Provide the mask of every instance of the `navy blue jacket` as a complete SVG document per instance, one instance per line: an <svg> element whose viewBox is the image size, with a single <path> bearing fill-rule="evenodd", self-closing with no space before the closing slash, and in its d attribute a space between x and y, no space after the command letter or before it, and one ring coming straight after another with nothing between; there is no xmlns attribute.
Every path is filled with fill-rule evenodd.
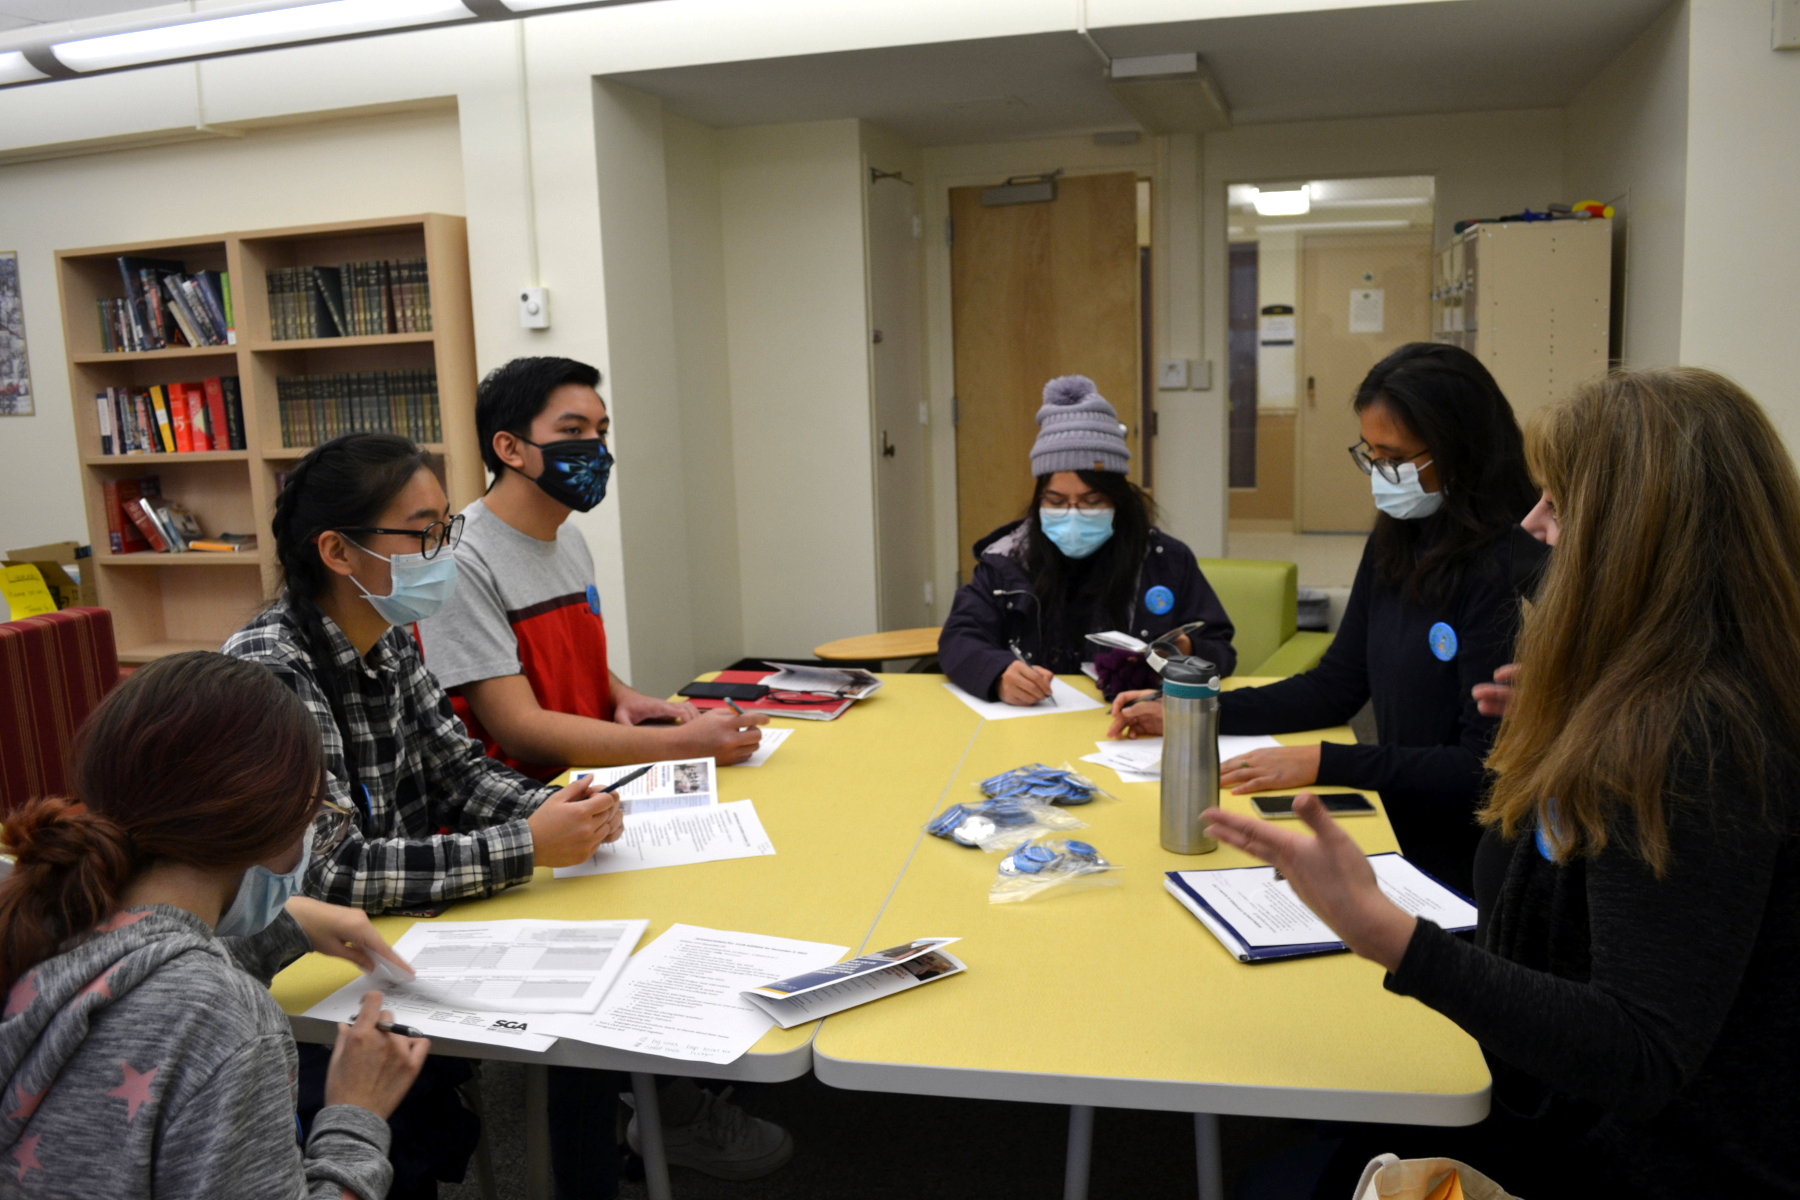
<svg viewBox="0 0 1800 1200"><path fill-rule="evenodd" d="M1487 785L1485 762L1499 719L1480 714L1471 690L1512 659L1522 596L1530 594L1549 550L1516 527L1496 539L1468 569L1456 594L1441 604L1414 601L1377 577L1370 548L1365 549L1336 637L1320 663L1310 671L1263 687L1226 692L1221 698L1221 733L1272 734L1342 725L1371 700L1379 742L1374 745L1323 744L1317 783L1379 791L1403 853L1424 869L1466 893L1471 890L1474 853L1482 831L1473 818Z"/></svg>
<svg viewBox="0 0 1800 1200"><path fill-rule="evenodd" d="M1229 675L1236 666L1232 624L1188 546L1152 527L1126 625L1120 626L1115 619L1091 613L1061 645L1046 647L1041 644L1038 606L1024 562L1024 521L1017 521L1002 527L974 544L976 565L972 580L960 588L940 635L939 662L947 677L970 694L995 700L999 677L1015 659L1014 645L1027 662L1065 675L1078 672L1083 661L1091 661L1096 648L1083 635L1117 629L1148 642L1182 625L1201 619L1208 623L1193 639L1193 653L1218 665L1221 675ZM1174 597L1163 613L1152 612L1146 595L1160 586Z"/></svg>

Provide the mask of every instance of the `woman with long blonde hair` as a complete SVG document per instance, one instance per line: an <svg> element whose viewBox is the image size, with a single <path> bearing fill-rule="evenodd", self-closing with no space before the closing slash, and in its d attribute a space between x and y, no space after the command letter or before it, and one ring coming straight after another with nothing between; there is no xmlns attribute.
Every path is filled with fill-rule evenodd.
<svg viewBox="0 0 1800 1200"><path fill-rule="evenodd" d="M1494 1115L1472 1134L1388 1132L1383 1145L1431 1144L1463 1156L1524 1195L1554 1194L1587 1170L1633 1196L1759 1195L1800 1193L1795 1081L1800 1047L1800 477L1767 416L1741 388L1713 372L1682 369L1618 373L1588 386L1533 427L1529 457L1556 516L1556 551L1519 643L1517 684L1489 762L1498 776L1481 815L1487 828L1475 864L1480 926L1474 945L1407 915L1379 892L1363 854L1312 798L1296 803L1314 837L1214 809L1219 838L1275 865L1355 952L1387 968L1386 986L1443 1012L1481 1042L1495 1074Z"/></svg>

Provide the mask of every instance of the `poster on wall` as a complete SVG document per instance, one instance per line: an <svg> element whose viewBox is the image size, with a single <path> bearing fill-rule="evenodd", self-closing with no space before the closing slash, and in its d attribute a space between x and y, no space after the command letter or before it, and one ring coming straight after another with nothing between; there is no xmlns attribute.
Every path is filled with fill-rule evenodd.
<svg viewBox="0 0 1800 1200"><path fill-rule="evenodd" d="M34 415L34 404L30 382L17 256L16 252L0 252L0 415Z"/></svg>

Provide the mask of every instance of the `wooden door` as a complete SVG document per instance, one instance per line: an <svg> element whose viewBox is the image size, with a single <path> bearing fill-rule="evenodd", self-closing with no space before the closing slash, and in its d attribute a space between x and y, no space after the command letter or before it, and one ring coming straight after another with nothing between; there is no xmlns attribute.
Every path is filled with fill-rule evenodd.
<svg viewBox="0 0 1800 1200"><path fill-rule="evenodd" d="M983 207L979 187L951 189L952 283L960 578L970 578L973 542L1024 512L1034 489L1029 460L1044 383L1062 374L1088 375L1127 424L1133 479L1141 479L1143 445L1136 415L1140 413L1140 292L1135 175L1124 173L1058 179L1055 201Z"/></svg>
<svg viewBox="0 0 1800 1200"><path fill-rule="evenodd" d="M1302 532L1367 532L1375 518L1368 479L1355 467L1346 450L1359 439L1359 424L1351 405L1357 389L1370 368L1403 343L1429 340L1431 259L1430 235L1419 233L1308 236L1302 242L1301 363L1304 391L1296 434L1296 528Z"/></svg>
<svg viewBox="0 0 1800 1200"><path fill-rule="evenodd" d="M868 240L872 357L876 436L878 574L878 617L880 630L914 628L933 624L932 606L925 600L925 585L930 576L927 539L929 497L925 469L924 405L919 231L914 184L887 175L871 184L868 199Z"/></svg>

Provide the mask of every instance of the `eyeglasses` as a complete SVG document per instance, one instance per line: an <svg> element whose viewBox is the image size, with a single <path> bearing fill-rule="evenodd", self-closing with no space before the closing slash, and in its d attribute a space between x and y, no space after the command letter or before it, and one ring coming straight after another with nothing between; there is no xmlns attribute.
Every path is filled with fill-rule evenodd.
<svg viewBox="0 0 1800 1200"><path fill-rule="evenodd" d="M447 521L433 522L422 530L385 528L381 527L349 527L337 529L341 533L380 534L415 537L420 539L420 553L424 559L430 560L447 546L453 550L459 544L464 524L464 516L458 513Z"/></svg>
<svg viewBox="0 0 1800 1200"><path fill-rule="evenodd" d="M1057 505L1046 502L1040 506L1050 511L1067 511L1071 507L1078 511L1085 512L1093 512L1113 509L1112 501L1104 497L1086 497L1076 500L1072 506Z"/></svg>
<svg viewBox="0 0 1800 1200"><path fill-rule="evenodd" d="M1399 468L1430 451L1423 451L1404 459L1377 458L1370 455L1365 442L1360 441L1347 449L1358 468L1366 475L1378 473L1389 483L1397 485L1400 481Z"/></svg>
<svg viewBox="0 0 1800 1200"><path fill-rule="evenodd" d="M357 822L357 814L327 801L315 819L313 834L314 854L318 856L328 855L341 845Z"/></svg>

